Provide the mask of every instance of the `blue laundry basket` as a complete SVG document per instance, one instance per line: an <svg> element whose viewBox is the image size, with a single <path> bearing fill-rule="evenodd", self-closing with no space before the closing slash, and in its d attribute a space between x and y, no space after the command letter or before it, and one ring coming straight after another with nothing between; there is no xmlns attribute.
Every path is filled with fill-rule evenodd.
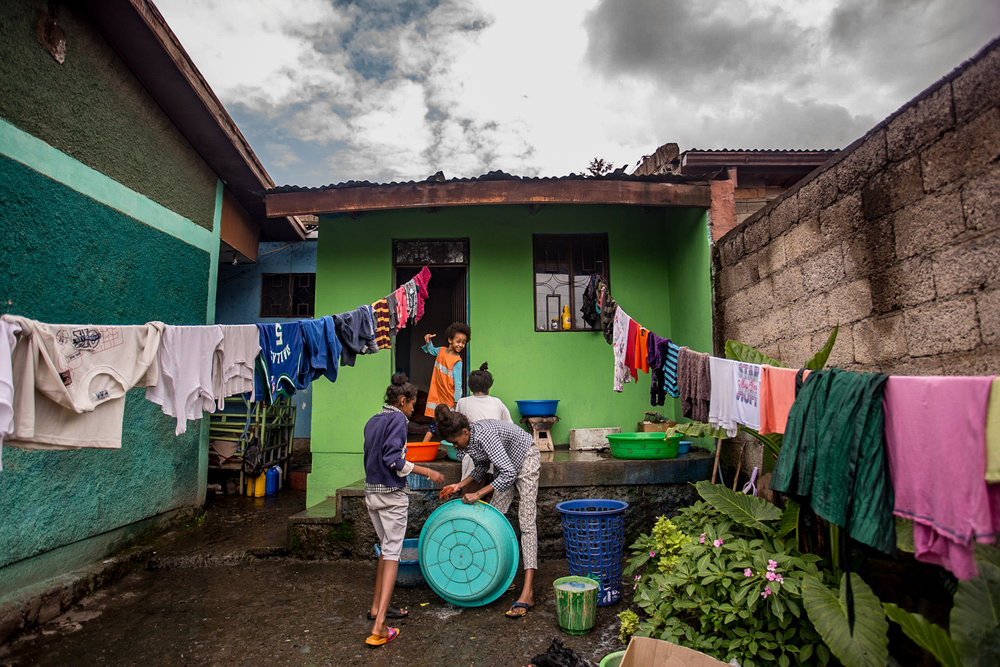
<svg viewBox="0 0 1000 667"><path fill-rule="evenodd" d="M562 502L555 507L560 512L569 571L571 575L586 576L596 579L600 582L597 605L606 606L616 603L620 599L623 563L624 513L628 506L626 502L608 499L582 499Z"/></svg>

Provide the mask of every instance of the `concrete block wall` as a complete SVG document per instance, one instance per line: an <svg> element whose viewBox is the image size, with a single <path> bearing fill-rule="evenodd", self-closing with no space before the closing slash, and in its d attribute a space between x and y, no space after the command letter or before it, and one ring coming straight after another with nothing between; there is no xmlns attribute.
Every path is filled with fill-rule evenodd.
<svg viewBox="0 0 1000 667"><path fill-rule="evenodd" d="M748 343L794 367L802 364L823 345L834 325L840 323L839 336L829 363L843 368L897 374L1000 374L1000 39L915 98L793 188L718 240L713 256L717 353L729 338Z"/></svg>

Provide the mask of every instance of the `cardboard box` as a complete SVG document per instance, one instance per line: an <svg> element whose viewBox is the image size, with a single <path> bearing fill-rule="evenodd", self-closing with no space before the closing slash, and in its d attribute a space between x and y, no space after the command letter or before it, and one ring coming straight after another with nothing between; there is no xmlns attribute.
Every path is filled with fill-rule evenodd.
<svg viewBox="0 0 1000 667"><path fill-rule="evenodd" d="M569 434L569 446L570 450L601 450L610 448L606 436L610 434L623 432L620 427L606 427L604 428L592 428L570 429Z"/></svg>
<svg viewBox="0 0 1000 667"><path fill-rule="evenodd" d="M724 663L703 653L665 641L646 637L633 637L630 642L619 667L728 667L728 663Z"/></svg>
<svg viewBox="0 0 1000 667"><path fill-rule="evenodd" d="M638 423L637 428L637 432L665 432L669 428L676 425L676 422L670 421L660 423L656 423L643 421Z"/></svg>

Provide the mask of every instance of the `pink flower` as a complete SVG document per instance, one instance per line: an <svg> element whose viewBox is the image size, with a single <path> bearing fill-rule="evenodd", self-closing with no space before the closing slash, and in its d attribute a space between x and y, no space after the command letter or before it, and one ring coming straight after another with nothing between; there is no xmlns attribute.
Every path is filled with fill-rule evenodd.
<svg viewBox="0 0 1000 667"><path fill-rule="evenodd" d="M771 571L775 570L778 564L776 561L769 559L768 562L767 570Z"/></svg>
<svg viewBox="0 0 1000 667"><path fill-rule="evenodd" d="M655 557L655 551L650 550L649 555L651 557Z"/></svg>
<svg viewBox="0 0 1000 667"><path fill-rule="evenodd" d="M700 538L699 542L700 544L704 544L705 542L705 533L700 534Z"/></svg>
<svg viewBox="0 0 1000 667"><path fill-rule="evenodd" d="M777 576L774 572L768 571L765 576L768 581L773 581L775 580Z"/></svg>
<svg viewBox="0 0 1000 667"><path fill-rule="evenodd" d="M633 587L634 592L637 588L637 584L634 584Z"/></svg>
<svg viewBox="0 0 1000 667"><path fill-rule="evenodd" d="M776 577L776 581L779 583L783 583L783 577L779 574L777 574Z"/></svg>
<svg viewBox="0 0 1000 667"><path fill-rule="evenodd" d="M718 548L719 547L723 544L723 540L720 538L721 539L716 539L713 543L714 547Z"/></svg>
<svg viewBox="0 0 1000 667"><path fill-rule="evenodd" d="M761 597L765 599L770 595L772 594L772 592L769 587L765 587L763 591L761 593Z"/></svg>
<svg viewBox="0 0 1000 667"><path fill-rule="evenodd" d="M751 569L747 567L744 571L744 576L748 578L752 576L753 574Z"/></svg>

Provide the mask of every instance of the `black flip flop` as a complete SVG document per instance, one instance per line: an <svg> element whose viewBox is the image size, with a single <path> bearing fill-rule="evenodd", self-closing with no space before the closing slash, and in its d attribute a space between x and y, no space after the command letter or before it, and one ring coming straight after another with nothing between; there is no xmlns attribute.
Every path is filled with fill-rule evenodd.
<svg viewBox="0 0 1000 667"><path fill-rule="evenodd" d="M387 611L386 616L387 619L404 619L408 617L408 611L390 606ZM367 615L368 620L376 620L376 616L369 611Z"/></svg>
<svg viewBox="0 0 1000 667"><path fill-rule="evenodd" d="M512 604L510 609L504 615L509 618L523 618L533 606L529 604L517 601ZM522 608L525 611L517 611Z"/></svg>

